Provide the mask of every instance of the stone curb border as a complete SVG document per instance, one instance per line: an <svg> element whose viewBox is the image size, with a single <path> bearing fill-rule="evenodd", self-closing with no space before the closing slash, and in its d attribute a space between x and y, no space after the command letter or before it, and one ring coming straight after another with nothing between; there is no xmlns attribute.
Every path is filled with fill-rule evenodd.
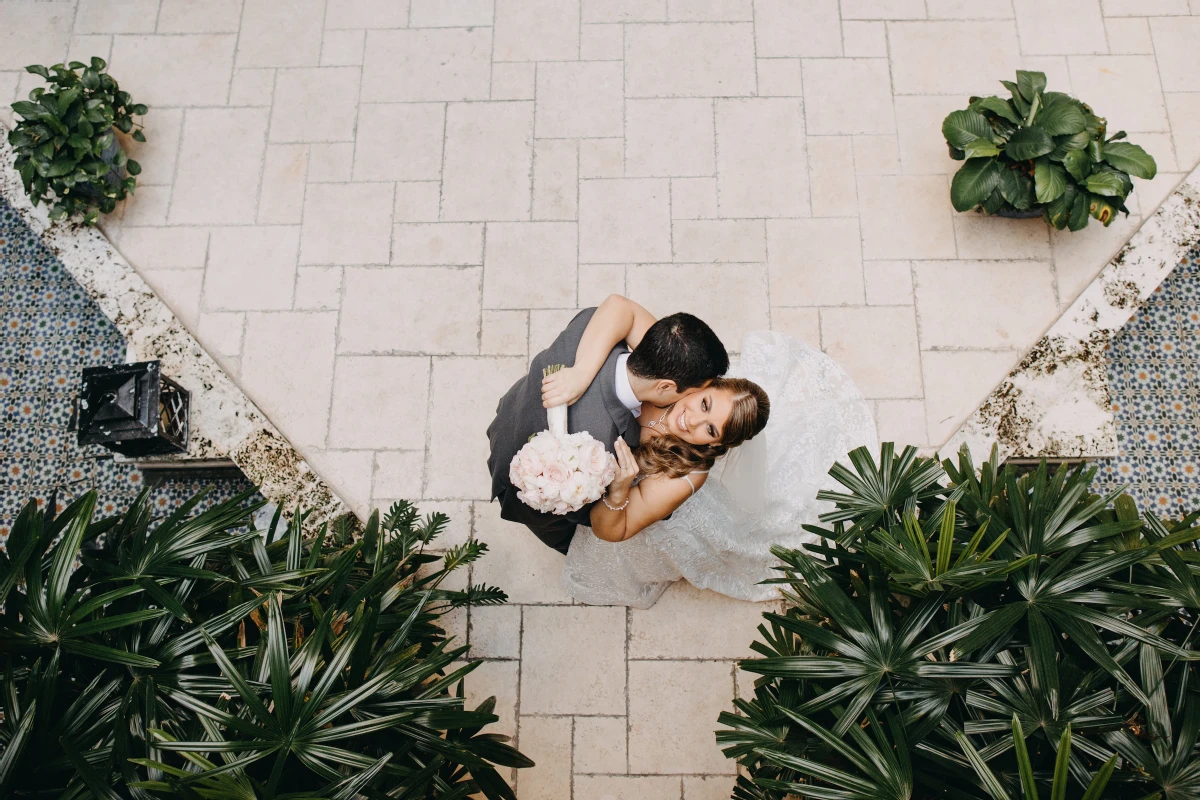
<svg viewBox="0 0 1200 800"><path fill-rule="evenodd" d="M21 179L12 166L16 156L5 135L0 136L0 193L41 241L53 253L126 339L128 361L161 359L163 372L192 392L190 459L231 459L268 500L289 510L296 507L311 510L305 525L316 526L353 513L260 410L228 376L98 229L71 222L50 223L45 206L34 208L24 192ZM0 134L7 134L7 128L0 124Z"/></svg>
<svg viewBox="0 0 1200 800"><path fill-rule="evenodd" d="M1116 433L1109 391L1105 352L1113 337L1132 317L1138 307L1200 241L1200 167L1196 168L1124 245L1067 310L939 450L942 456L952 457L966 444L976 465L986 459L994 442L999 446L1001 458L1093 458L1117 455Z"/></svg>

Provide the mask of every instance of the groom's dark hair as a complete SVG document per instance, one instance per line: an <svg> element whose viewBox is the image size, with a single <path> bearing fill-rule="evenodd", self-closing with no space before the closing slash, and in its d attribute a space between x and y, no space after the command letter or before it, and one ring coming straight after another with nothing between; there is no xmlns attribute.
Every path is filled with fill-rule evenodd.
<svg viewBox="0 0 1200 800"><path fill-rule="evenodd" d="M642 339L627 361L627 367L633 374L644 379L673 381L679 391L695 388L725 373L729 366L729 357L722 342L708 325L693 315L685 313L677 313L658 320L647 330Z"/></svg>

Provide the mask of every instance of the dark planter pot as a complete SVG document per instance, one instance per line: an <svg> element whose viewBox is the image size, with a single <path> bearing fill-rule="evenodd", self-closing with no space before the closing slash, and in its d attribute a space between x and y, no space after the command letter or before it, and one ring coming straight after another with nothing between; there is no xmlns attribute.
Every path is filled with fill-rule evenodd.
<svg viewBox="0 0 1200 800"><path fill-rule="evenodd" d="M996 212L995 216L1016 219L1028 219L1041 218L1043 215L1043 209L1039 207L1021 210L1019 209L1009 209L1003 208Z"/></svg>
<svg viewBox="0 0 1200 800"><path fill-rule="evenodd" d="M117 129L111 128L114 137L112 143L99 155L100 159L110 165L110 169L103 179L109 187L114 189L118 188L127 173L126 168L115 166L115 160L121 149ZM78 184L72 189L76 194L91 198L99 198L105 195L90 183L86 184Z"/></svg>

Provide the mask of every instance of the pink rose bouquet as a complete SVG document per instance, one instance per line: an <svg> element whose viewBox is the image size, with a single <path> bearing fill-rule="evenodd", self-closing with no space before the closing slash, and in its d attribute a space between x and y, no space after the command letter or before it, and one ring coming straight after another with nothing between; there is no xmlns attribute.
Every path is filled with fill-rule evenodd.
<svg viewBox="0 0 1200 800"><path fill-rule="evenodd" d="M615 457L606 451L603 445L586 432L567 433L567 408L565 404L547 408L548 430L535 434L510 462L510 481L518 490L517 498L538 511L560 515L575 511L599 499L608 485L614 479L617 465ZM561 369L561 365L546 367L545 375Z"/></svg>

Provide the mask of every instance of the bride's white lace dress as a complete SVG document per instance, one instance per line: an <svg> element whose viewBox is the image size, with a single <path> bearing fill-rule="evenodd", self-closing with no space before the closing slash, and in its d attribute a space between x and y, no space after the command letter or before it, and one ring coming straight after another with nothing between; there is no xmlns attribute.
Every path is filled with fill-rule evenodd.
<svg viewBox="0 0 1200 800"><path fill-rule="evenodd" d="M858 446L876 447L876 433L870 407L846 373L829 357L794 338L771 332L752 332L744 338L741 357L729 376L749 378L763 387L771 398L771 413L759 454L765 456L765 475L758 504L748 504L741 488L736 502L723 472L727 465L719 461L703 486L667 519L653 524L623 543L605 543L581 525L572 541L563 572L564 587L572 597L587 604L650 607L672 582L684 577L696 586L745 600L766 600L777 596L777 587L759 585L762 580L779 575L769 548L775 544L796 548L817 538L801 529L803 523L817 524L819 515L833 506L816 500L818 490L838 485L826 474L832 465Z"/></svg>

